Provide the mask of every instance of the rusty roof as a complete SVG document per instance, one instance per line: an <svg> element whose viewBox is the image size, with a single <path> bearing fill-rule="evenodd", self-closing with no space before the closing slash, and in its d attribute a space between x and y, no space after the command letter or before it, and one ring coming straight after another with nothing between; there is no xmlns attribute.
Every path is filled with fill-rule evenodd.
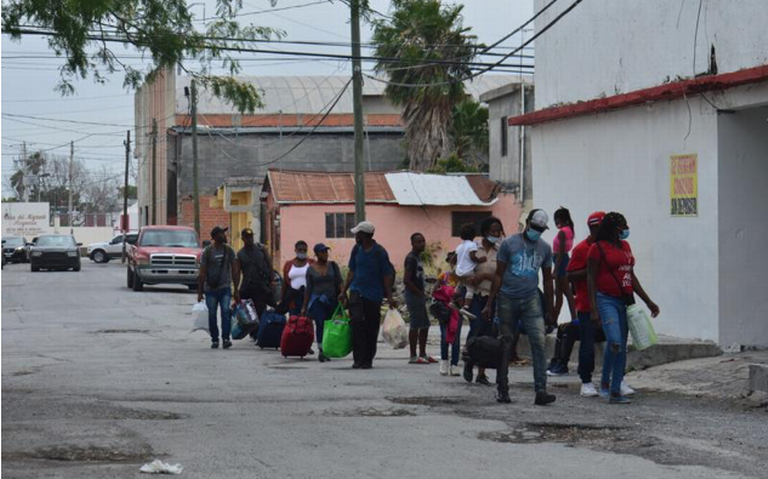
<svg viewBox="0 0 768 479"><path fill-rule="evenodd" d="M278 203L354 203L355 186L353 173L334 173L276 170L269 170L267 175L270 191ZM396 203L396 200L382 172L365 173L365 183L367 203Z"/></svg>

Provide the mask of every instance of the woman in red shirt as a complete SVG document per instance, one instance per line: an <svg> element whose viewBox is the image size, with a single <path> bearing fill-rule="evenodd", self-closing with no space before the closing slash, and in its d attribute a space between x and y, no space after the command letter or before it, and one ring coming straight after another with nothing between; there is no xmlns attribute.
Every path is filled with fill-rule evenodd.
<svg viewBox="0 0 768 479"><path fill-rule="evenodd" d="M625 241L629 236L629 229L626 219L619 213L612 212L605 216L598 231L595 243L590 247L587 266L588 274L587 282L590 300L591 318L593 322L601 323L606 339L600 391L600 396L609 397L609 403L620 404L627 404L631 401L620 392L626 364L628 328L627 319L627 306L634 303L634 292L646 303L654 318L659 315L659 308L646 294L634 272L635 259L629 244Z"/></svg>

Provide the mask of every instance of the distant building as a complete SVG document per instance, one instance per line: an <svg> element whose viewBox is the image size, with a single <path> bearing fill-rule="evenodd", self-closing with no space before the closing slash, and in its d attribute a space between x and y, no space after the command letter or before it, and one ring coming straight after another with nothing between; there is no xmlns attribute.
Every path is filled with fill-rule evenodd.
<svg viewBox="0 0 768 479"><path fill-rule="evenodd" d="M341 76L295 76L291 77L242 77L254 85L262 94L265 107L252 114L241 115L230 106L202 89L198 91L198 159L202 234L216 224L229 224L229 217L216 203L216 190L232 177L264 178L269 168L332 172L350 172L354 168L352 88L342 91L350 78ZM139 161L138 193L141 223L193 224L191 122L188 97L189 77L178 77L171 71L166 71L153 82L142 86L136 94L136 140L135 154ZM405 159L404 134L399 110L383 96L385 84L366 79L363 94L365 129L365 163L368 171L389 171L401 168ZM468 84L468 90L476 99L485 91L501 86L511 80L511 75L485 75ZM158 136L153 167L151 134L153 118L157 121ZM318 124L339 94L340 100L322 123Z"/></svg>
<svg viewBox="0 0 768 479"><path fill-rule="evenodd" d="M392 262L398 270L402 270L404 258L410 250L410 235L416 231L424 234L430 249L440 261L460 243L459 228L466 223L478 224L486 217L494 215L501 219L507 231L516 231L519 209L514 195L504 193L498 184L489 180L485 175L437 175L403 171L388 173L367 173L365 177L366 187L366 218L376 225L375 239L387 248ZM305 240L311 245L321 241L332 248L332 258L345 264L354 243L354 236L350 231L354 224L354 182L352 173L324 174L320 173L270 170L263 186L264 241L269 246L277 265L293 257L294 245L298 240Z"/></svg>
<svg viewBox="0 0 768 479"><path fill-rule="evenodd" d="M759 213L768 210L768 33L768 1L706 2L703 13L699 2L660 0L651 3L593 0L580 4L536 41L536 111L509 119L511 125L532 127L533 205L551 212L561 205L571 208L578 238L586 235L585 217L595 210L620 211L628 218L639 278L661 309L661 316L654 322L659 332L681 337L710 339L723 344L768 346L768 297L764 292L764 240L768 235L768 224ZM539 31L568 6L556 4L535 20ZM535 11L540 11L547 1L535 0Z"/></svg>

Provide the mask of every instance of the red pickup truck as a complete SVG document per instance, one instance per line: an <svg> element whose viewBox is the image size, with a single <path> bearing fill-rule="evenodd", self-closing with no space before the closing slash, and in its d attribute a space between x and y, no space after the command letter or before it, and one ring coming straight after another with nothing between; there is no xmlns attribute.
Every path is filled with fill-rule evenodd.
<svg viewBox="0 0 768 479"><path fill-rule="evenodd" d="M144 285L151 285L163 283L180 284L186 285L193 290L197 288L197 281L199 270L199 264L202 251L198 236L193 228L182 226L164 226L146 226L140 229L139 235L135 245L130 246L127 253L127 286L135 291L142 291Z"/></svg>

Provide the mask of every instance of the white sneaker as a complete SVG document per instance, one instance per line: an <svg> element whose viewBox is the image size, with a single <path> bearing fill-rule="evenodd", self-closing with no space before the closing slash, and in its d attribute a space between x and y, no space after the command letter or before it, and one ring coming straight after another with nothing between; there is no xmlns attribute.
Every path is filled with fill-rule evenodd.
<svg viewBox="0 0 768 479"><path fill-rule="evenodd" d="M620 388L620 394L623 396L630 396L635 394L635 390L630 387L625 381L622 381Z"/></svg>
<svg viewBox="0 0 768 479"><path fill-rule="evenodd" d="M584 397L593 397L598 396L598 393L595 387L592 383L583 383L581 387L580 395Z"/></svg>
<svg viewBox="0 0 768 479"><path fill-rule="evenodd" d="M459 369L458 366L451 365L450 368L450 376L460 376L460 374L461 374Z"/></svg>
<svg viewBox="0 0 768 479"><path fill-rule="evenodd" d="M449 365L448 361L444 360L440 361L439 371L440 375L445 376L449 375Z"/></svg>

